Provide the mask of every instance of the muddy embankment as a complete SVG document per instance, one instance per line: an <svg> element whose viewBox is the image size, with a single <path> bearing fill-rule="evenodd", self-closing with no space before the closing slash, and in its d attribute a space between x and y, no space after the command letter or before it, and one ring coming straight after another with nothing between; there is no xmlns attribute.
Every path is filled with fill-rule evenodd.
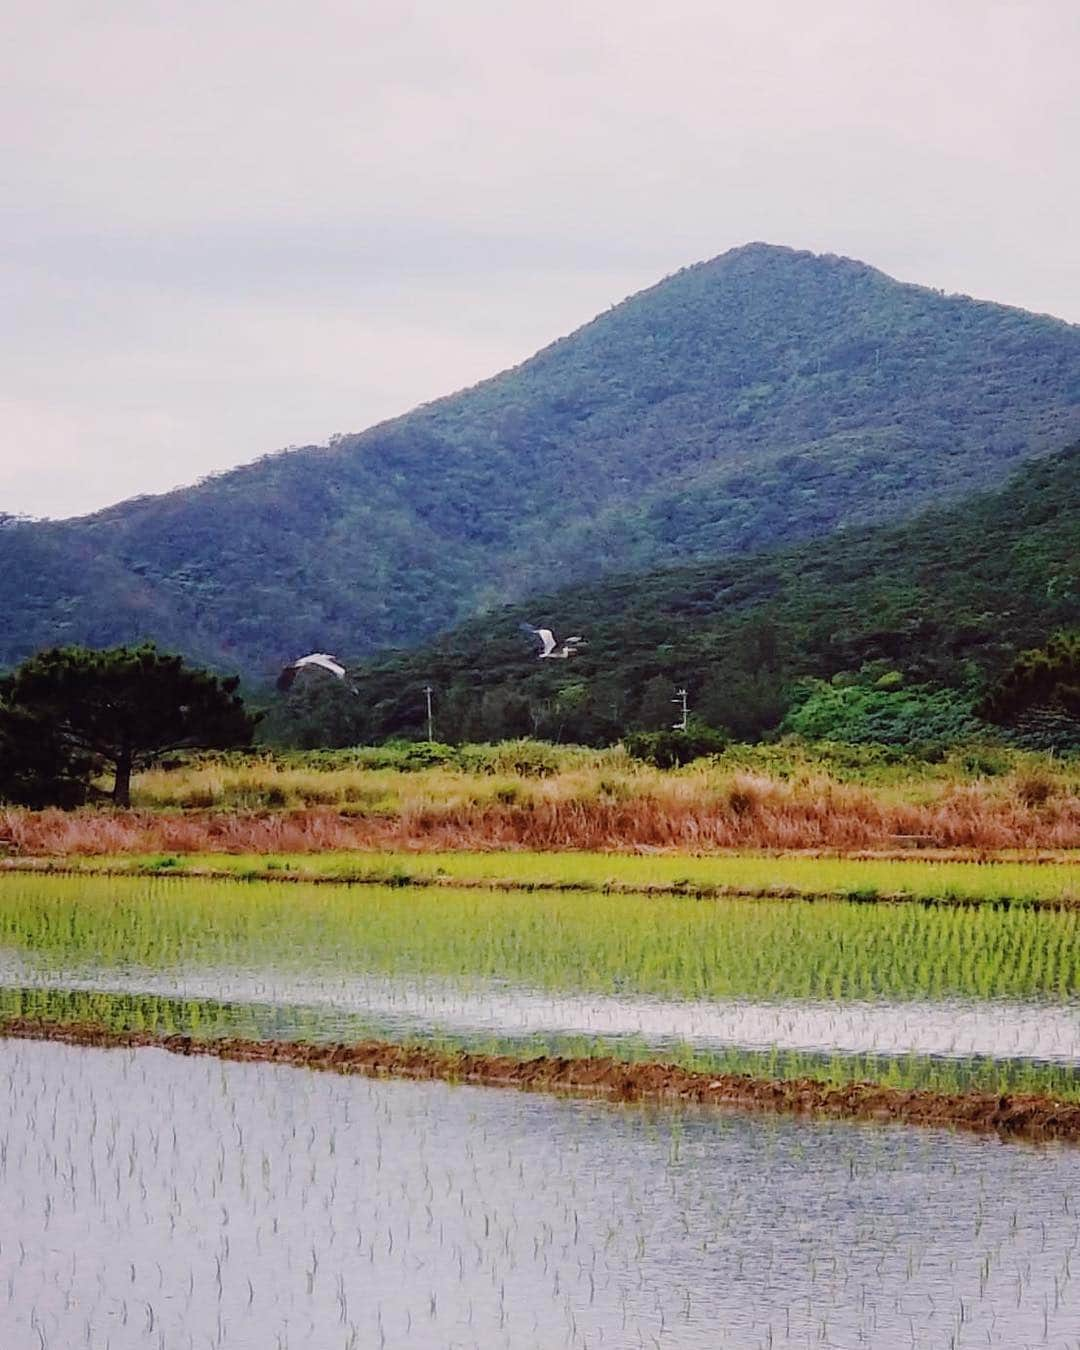
<svg viewBox="0 0 1080 1350"><path fill-rule="evenodd" d="M537 1057L529 1060L371 1041L348 1044L320 1044L231 1038L201 1041L187 1036L111 1030L94 1024L56 1023L22 1018L0 1021L0 1036L100 1048L156 1048L180 1055L206 1055L229 1061L278 1064L371 1077L429 1080L594 1097L612 1101L680 1104L991 1132L1010 1139L1080 1141L1080 1105L1034 1094L994 1095L982 1093L949 1094L892 1088L867 1082L835 1087L808 1079L766 1080L746 1075L713 1075L658 1063L624 1063L607 1058Z"/></svg>

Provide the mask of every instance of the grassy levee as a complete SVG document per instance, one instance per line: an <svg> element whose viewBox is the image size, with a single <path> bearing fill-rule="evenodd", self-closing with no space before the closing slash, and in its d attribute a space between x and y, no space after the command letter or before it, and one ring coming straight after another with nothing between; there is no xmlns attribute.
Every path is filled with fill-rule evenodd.
<svg viewBox="0 0 1080 1350"><path fill-rule="evenodd" d="M305 853L292 855L224 854L71 855L53 859L15 858L0 863L0 871L191 877L333 882L390 886L475 885L505 890L627 891L648 895L671 893L701 897L834 898L871 902L927 901L948 904L1000 903L1080 907L1080 860L1038 863L1003 860L884 859L728 854L717 856L515 851L436 853L394 851Z"/></svg>

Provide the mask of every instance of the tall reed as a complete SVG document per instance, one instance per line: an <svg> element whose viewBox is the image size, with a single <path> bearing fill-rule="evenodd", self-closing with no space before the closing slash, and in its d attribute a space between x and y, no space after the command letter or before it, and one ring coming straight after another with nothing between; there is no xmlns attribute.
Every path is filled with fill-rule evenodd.
<svg viewBox="0 0 1080 1350"><path fill-rule="evenodd" d="M1067 850L1080 847L1080 793L1065 788L1037 803L996 783L947 784L917 799L892 790L842 784L830 780L788 781L747 774L699 776L650 777L626 787L619 781L592 789L558 779L530 783L510 782L480 793L468 778L449 783L443 795L428 781L388 796L384 785L371 784L380 801L304 807L60 812L0 811L0 840L19 853L50 855L170 851L288 853L357 848L437 850L536 849L674 849L883 850L912 842L945 848L989 851L1019 849Z"/></svg>

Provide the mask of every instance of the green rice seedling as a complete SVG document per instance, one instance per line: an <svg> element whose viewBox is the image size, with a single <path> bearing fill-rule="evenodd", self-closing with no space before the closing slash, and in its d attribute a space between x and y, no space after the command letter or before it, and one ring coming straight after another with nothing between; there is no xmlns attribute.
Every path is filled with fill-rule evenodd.
<svg viewBox="0 0 1080 1350"><path fill-rule="evenodd" d="M176 858L187 870L204 868L227 873L262 868L348 881L412 878L419 883L438 877L470 883L495 882L507 886L596 889L672 889L721 895L830 897L869 902L914 899L957 904L1042 902L1080 905L1080 862L1038 863L1000 860L980 862L779 856L750 853L694 856L681 853L644 855L577 852L513 852L447 852L364 851L285 855L198 853ZM65 865L82 870L152 870L160 865L160 856L99 855L66 859Z"/></svg>
<svg viewBox="0 0 1080 1350"><path fill-rule="evenodd" d="M177 877L164 874L130 878L9 874L0 878L0 983L8 1015L43 1015L59 998L117 1000L124 1017L166 1017L186 1029L257 1027L260 1034L379 1035L384 1038L437 1033L509 1043L532 1036L551 1053L573 1036L626 1053L711 1055L713 1067L745 1060L753 1072L785 1073L767 1055L804 1056L810 1074L821 1075L821 1055L836 1046L836 1074L884 1073L901 1087L943 1083L947 1074L1005 1092L1026 1081L1069 1090L1080 979L1080 912L986 905L962 908L732 898L713 904L680 895L624 894L601 890L506 893L492 889L383 884L360 887Z"/></svg>
<svg viewBox="0 0 1080 1350"><path fill-rule="evenodd" d="M266 961L282 969L306 967L506 980L532 988L643 994L677 998L1003 998L1072 999L1080 988L1080 913L988 907L859 906L831 900L804 906L781 901L733 899L714 905L679 896L541 892L513 895L478 888L375 886L363 888L180 878L51 877L14 874L0 877L0 944L39 963L170 967L183 961L207 964Z"/></svg>

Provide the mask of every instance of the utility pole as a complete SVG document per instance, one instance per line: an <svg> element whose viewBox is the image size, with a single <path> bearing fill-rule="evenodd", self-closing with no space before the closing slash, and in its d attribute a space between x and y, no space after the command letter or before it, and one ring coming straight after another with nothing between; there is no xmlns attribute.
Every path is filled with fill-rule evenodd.
<svg viewBox="0 0 1080 1350"><path fill-rule="evenodd" d="M685 732L688 728L688 693L686 688L681 688L676 691L676 697L671 700L675 704L680 705L681 715L680 720L673 724L673 729Z"/></svg>
<svg viewBox="0 0 1080 1350"><path fill-rule="evenodd" d="M433 687L428 683L424 688L426 699L427 723L427 739L429 743L433 742L433 722L432 701Z"/></svg>

